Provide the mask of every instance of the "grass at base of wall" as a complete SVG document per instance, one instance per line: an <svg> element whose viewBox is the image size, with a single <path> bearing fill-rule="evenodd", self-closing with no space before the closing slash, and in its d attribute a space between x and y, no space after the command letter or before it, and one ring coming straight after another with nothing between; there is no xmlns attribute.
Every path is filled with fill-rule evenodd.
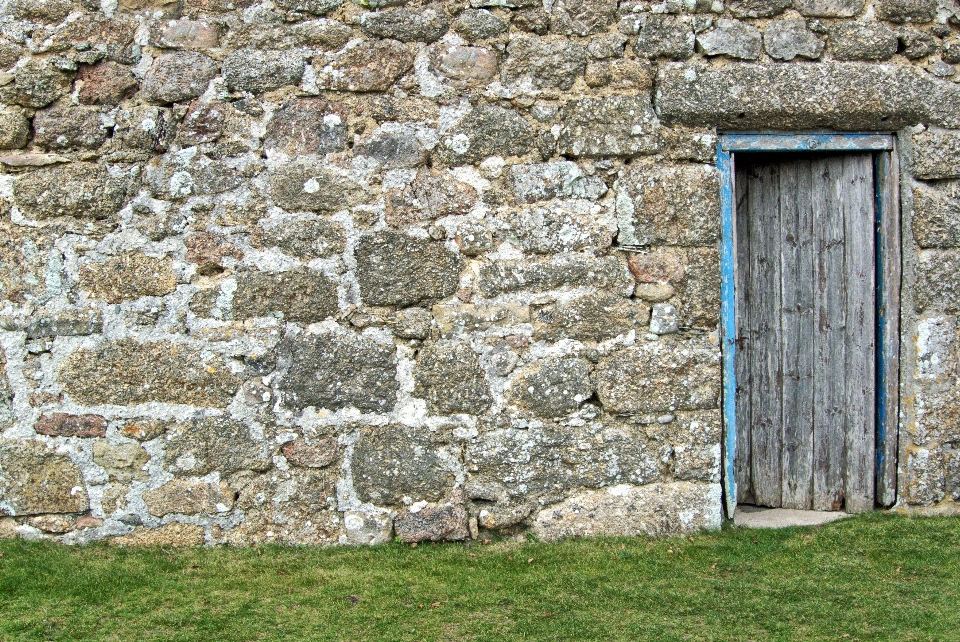
<svg viewBox="0 0 960 642"><path fill-rule="evenodd" d="M78 548L10 540L0 542L0 640L122 640L126 641L339 640L956 640L960 639L960 519L908 517L872 514L819 527L765 531L736 529L667 540L608 538L551 543L515 542L407 546L395 544L371 548L121 549L98 545Z"/></svg>

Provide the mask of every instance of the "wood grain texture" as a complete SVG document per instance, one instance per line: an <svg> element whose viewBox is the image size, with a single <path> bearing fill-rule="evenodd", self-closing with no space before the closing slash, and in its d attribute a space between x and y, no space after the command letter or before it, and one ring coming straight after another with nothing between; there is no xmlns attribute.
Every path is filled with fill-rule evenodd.
<svg viewBox="0 0 960 642"><path fill-rule="evenodd" d="M812 504L813 430L813 341L814 331L813 212L811 200L812 181L810 160L804 159L783 163L780 182L781 198L782 326L783 330L782 355L784 376L782 390L783 402L782 507L795 509L810 509Z"/></svg>
<svg viewBox="0 0 960 642"><path fill-rule="evenodd" d="M844 239L846 291L845 374L846 379L845 438L846 442L844 487L845 507L846 512L865 512L874 508L875 455L876 451L875 390L876 311L875 286L875 205L872 157L863 153L843 157L843 175L841 189L844 223Z"/></svg>
<svg viewBox="0 0 960 642"><path fill-rule="evenodd" d="M781 358L780 265L779 166L775 164L756 165L751 172L748 193L750 220L750 298L752 346L751 373L751 401L752 423L751 448L751 468L753 491L758 504L778 507L781 502L782 399L780 393L782 382Z"/></svg>
<svg viewBox="0 0 960 642"><path fill-rule="evenodd" d="M737 350L735 367L738 379L737 416L739 450L735 464L739 501L801 509L865 511L874 508L876 477L876 221L873 157L869 152L844 154L754 155L737 172Z"/></svg>
<svg viewBox="0 0 960 642"><path fill-rule="evenodd" d="M735 247L735 303L736 343L737 355L735 359L737 435L737 447L734 465L738 503L752 504L756 502L753 492L751 471L751 397L750 360L741 356L751 345L750 325L749 286L750 253L747 190L749 182L745 176L735 177L735 212L743 215L734 217Z"/></svg>
<svg viewBox="0 0 960 642"><path fill-rule="evenodd" d="M879 446L879 459L877 469L877 502L884 507L892 506L896 501L899 410L900 330L900 296L902 265L901 260L901 228L899 178L899 158L895 147L892 153L878 155L877 188L881 198L881 213L879 233L879 272L880 276L878 313L882 340L878 353L883 364L883 389L878 391L882 405L878 410L883 416L883 439Z"/></svg>
<svg viewBox="0 0 960 642"><path fill-rule="evenodd" d="M845 378L845 311L843 235L844 227L840 178L843 172L843 161L834 157L814 160L812 164L813 187L812 198L817 223L815 227L815 245L817 253L815 277L814 394L814 441L813 508L817 510L839 510L843 505L843 478L845 466L844 412Z"/></svg>

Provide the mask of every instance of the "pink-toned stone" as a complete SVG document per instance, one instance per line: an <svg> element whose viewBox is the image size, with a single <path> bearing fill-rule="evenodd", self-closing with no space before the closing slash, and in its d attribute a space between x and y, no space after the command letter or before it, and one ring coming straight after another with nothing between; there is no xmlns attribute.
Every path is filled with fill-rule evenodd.
<svg viewBox="0 0 960 642"><path fill-rule="evenodd" d="M323 468L335 462L340 454L340 449L336 438L328 437L313 443L308 443L302 439L284 444L281 451L288 462L296 466L315 468Z"/></svg>
<svg viewBox="0 0 960 642"><path fill-rule="evenodd" d="M150 30L150 45L158 47L177 49L199 49L214 48L218 46L220 37L220 29L216 24L203 20L171 20L153 24Z"/></svg>
<svg viewBox="0 0 960 642"><path fill-rule="evenodd" d="M499 60L496 53L486 48L457 45L444 45L434 48L431 54L431 63L433 70L451 81L452 85L459 87L482 87L494 80L497 73Z"/></svg>
<svg viewBox="0 0 960 642"><path fill-rule="evenodd" d="M115 105L134 94L137 90L139 84L128 68L111 61L104 61L93 65L84 65L80 67L77 80L83 83L78 93L78 99L81 104L88 105Z"/></svg>
<svg viewBox="0 0 960 642"><path fill-rule="evenodd" d="M83 516L76 519L75 529L82 529L99 528L104 524L102 519L89 516Z"/></svg>
<svg viewBox="0 0 960 642"><path fill-rule="evenodd" d="M676 282L682 279L685 273L681 256L669 250L658 248L647 253L631 255L628 261L629 269L637 281L643 283L659 283Z"/></svg>
<svg viewBox="0 0 960 642"><path fill-rule="evenodd" d="M63 413L42 414L34 426L36 433L50 436L63 437L79 437L84 438L105 436L106 428L106 419L98 415L74 415Z"/></svg>

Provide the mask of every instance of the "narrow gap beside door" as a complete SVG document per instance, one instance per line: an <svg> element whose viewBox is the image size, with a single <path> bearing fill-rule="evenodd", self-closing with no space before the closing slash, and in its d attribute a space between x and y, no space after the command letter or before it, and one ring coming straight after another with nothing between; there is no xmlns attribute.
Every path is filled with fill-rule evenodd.
<svg viewBox="0 0 960 642"><path fill-rule="evenodd" d="M874 506L875 416L875 191L872 154L866 153L834 154L738 154L736 160L736 306L737 451L735 466L738 502L799 509L863 511Z"/></svg>

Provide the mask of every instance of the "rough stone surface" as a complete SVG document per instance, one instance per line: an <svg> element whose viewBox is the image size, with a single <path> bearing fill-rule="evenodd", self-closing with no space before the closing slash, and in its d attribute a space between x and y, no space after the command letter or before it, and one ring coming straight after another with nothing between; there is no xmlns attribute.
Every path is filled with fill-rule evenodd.
<svg viewBox="0 0 960 642"><path fill-rule="evenodd" d="M340 52L325 66L316 70L317 83L320 88L338 91L367 92L385 91L413 66L414 58L409 48L402 43L394 40L380 40L376 41L358 41L349 45Z"/></svg>
<svg viewBox="0 0 960 642"><path fill-rule="evenodd" d="M519 201L529 203L561 197L577 197L595 200L606 192L606 186L596 178L587 177L574 162L559 162L527 165L512 165L507 175L507 180Z"/></svg>
<svg viewBox="0 0 960 642"><path fill-rule="evenodd" d="M932 21L936 15L937 7L937 0L879 0L875 8L879 19L895 22L915 22L920 23Z"/></svg>
<svg viewBox="0 0 960 642"><path fill-rule="evenodd" d="M0 490L0 513L34 501L34 509L0 518L0 536L141 545L323 545L518 537L532 529L554 536L684 533L719 512L722 444L720 377L720 133L741 131L894 131L903 204L899 511L923 513L960 511L960 205L960 41L954 0L649 0L469 0L0 0L0 427L7 449L36 449L17 470L26 492Z"/></svg>
<svg viewBox="0 0 960 642"><path fill-rule="evenodd" d="M597 394L606 409L612 412L644 414L716 408L720 393L719 351L716 346L700 339L680 340L678 344L666 338L656 341L646 342L619 352L599 362L596 374ZM675 349L680 345L684 346L680 351Z"/></svg>
<svg viewBox="0 0 960 642"><path fill-rule="evenodd" d="M51 107L37 113L34 118L34 142L39 146L49 150L94 149L100 147L107 138L108 132L102 120L98 109L90 107Z"/></svg>
<svg viewBox="0 0 960 642"><path fill-rule="evenodd" d="M237 277L237 287L233 299L234 318L241 319L279 314L287 321L311 323L333 316L338 312L337 282L324 275L308 268L295 268L291 271L276 273L249 272Z"/></svg>
<svg viewBox="0 0 960 642"><path fill-rule="evenodd" d="M803 15L811 17L826 17L830 18L845 17L851 17L859 15L864 8L865 0L793 0L793 7Z"/></svg>
<svg viewBox="0 0 960 642"><path fill-rule="evenodd" d="M600 488L621 483L646 484L658 481L661 475L656 444L648 444L645 433L615 424L588 423L582 428L546 424L542 427L511 428L484 432L470 447L466 460L472 476L465 490L469 498L482 501L484 507L479 516L481 525L495 529L513 526L528 519L536 504L529 503L534 499L547 503L559 500L571 490L578 488ZM581 415L594 416L596 407L587 406Z"/></svg>
<svg viewBox="0 0 960 642"><path fill-rule="evenodd" d="M566 104L561 111L561 120L565 123L558 139L560 153L573 156L596 157L610 156L627 157L653 153L659 150L661 143L659 135L659 121L647 99L622 96L615 96L606 98L595 98L572 101Z"/></svg>
<svg viewBox="0 0 960 642"><path fill-rule="evenodd" d="M328 437L311 444L301 439L286 443L280 450L289 463L295 466L314 468L325 468L338 460L341 454L341 449L335 439Z"/></svg>
<svg viewBox="0 0 960 642"><path fill-rule="evenodd" d="M325 470L295 468L288 471L275 470L255 478L241 490L235 506L244 512L246 517L243 523L224 534L224 542L233 544L250 543L311 544L318 545L336 543L341 535L342 522L336 511L336 497L335 479Z"/></svg>
<svg viewBox="0 0 960 642"><path fill-rule="evenodd" d="M517 372L511 382L508 397L513 404L540 417L559 417L576 411L584 401L592 396L594 389L591 379L590 366L587 361L577 358L548 358L540 362L535 366Z"/></svg>
<svg viewBox="0 0 960 642"><path fill-rule="evenodd" d="M457 45L441 45L431 49L430 68L433 73L447 80L450 85L459 88L482 87L493 81L497 74L499 63L499 57L495 51L486 48Z"/></svg>
<svg viewBox="0 0 960 642"><path fill-rule="evenodd" d="M70 91L72 80L71 76L55 67L49 59L40 58L28 60L16 66L12 71L13 83L0 87L0 101L10 104L15 104L34 109L46 107Z"/></svg>
<svg viewBox="0 0 960 642"><path fill-rule="evenodd" d="M953 312L960 311L960 253L956 250L926 250L920 253L916 268L916 290L914 296L914 302L918 311L932 311Z"/></svg>
<svg viewBox="0 0 960 642"><path fill-rule="evenodd" d="M459 14L453 24L453 28L462 36L470 41L482 40L500 35L509 29L509 22L492 12L484 9L469 9Z"/></svg>
<svg viewBox="0 0 960 642"><path fill-rule="evenodd" d="M139 87L139 83L129 68L110 61L103 61L92 65L84 65L80 67L77 78L78 84L82 83L77 95L80 103L86 105L115 105L134 94Z"/></svg>
<svg viewBox="0 0 960 642"><path fill-rule="evenodd" d="M450 23L443 6L434 5L419 9L402 8L363 14L360 19L360 27L362 32L370 38L388 38L406 42L422 42L431 43L439 39L449 28Z"/></svg>
<svg viewBox="0 0 960 642"><path fill-rule="evenodd" d="M491 105L483 105L472 110L450 130L442 141L438 150L440 158L448 165L462 165L480 162L489 156L503 156L522 155L530 151L533 145L533 137L530 124L514 111Z"/></svg>
<svg viewBox="0 0 960 642"><path fill-rule="evenodd" d="M584 36L604 32L608 26L615 22L617 16L616 7L611 3L600 0L559 0L553 4L550 19L550 25L551 31L558 34Z"/></svg>
<svg viewBox="0 0 960 642"><path fill-rule="evenodd" d="M285 348L290 354L291 363L279 386L284 404L298 411L308 406L331 409L351 407L373 412L391 410L396 402L397 383L396 378L396 362L394 349L349 332L317 335L307 335L288 344Z"/></svg>
<svg viewBox="0 0 960 642"><path fill-rule="evenodd" d="M455 477L436 437L429 430L413 428L397 424L362 429L359 441L354 448L353 467L353 484L359 499L380 505L397 505L402 503L405 497L415 501L437 501L453 486Z"/></svg>
<svg viewBox="0 0 960 642"><path fill-rule="evenodd" d="M59 381L65 392L79 403L132 405L154 401L165 403L226 407L240 383L219 358L206 356L190 346L164 341L142 343L129 339L102 342L95 349L81 349L71 354L62 364L59 371Z"/></svg>
<svg viewBox="0 0 960 642"><path fill-rule="evenodd" d="M145 296L163 296L176 290L176 278L173 272L171 260L150 257L138 252L130 252L101 262L84 264L80 271L80 288L87 291L91 298L103 299L111 303L119 303L124 300L133 299Z"/></svg>
<svg viewBox="0 0 960 642"><path fill-rule="evenodd" d="M89 509L88 497L79 468L66 456L38 441L10 439L0 439L0 514L20 516L53 513L78 513Z"/></svg>
<svg viewBox="0 0 960 642"><path fill-rule="evenodd" d="M70 216L80 218L102 219L115 215L121 208L126 197L127 179L111 174L104 166L91 163L71 163L65 165L41 168L17 177L14 187L14 199L26 216L41 220L61 216Z"/></svg>
<svg viewBox="0 0 960 642"><path fill-rule="evenodd" d="M207 55L196 52L176 52L159 55L143 79L143 91L146 99L153 102L166 103L180 102L201 95L207 88L208 84L219 72L217 63Z"/></svg>
<svg viewBox="0 0 960 642"><path fill-rule="evenodd" d="M19 149L26 146L30 133L30 122L20 111L12 109L6 109L0 112L0 149L4 150L13 149Z"/></svg>
<svg viewBox="0 0 960 642"><path fill-rule="evenodd" d="M404 542L437 541L461 541L469 538L468 519L468 513L462 505L445 504L438 506L429 506L416 510L409 508L400 511L394 521L394 527L398 537Z"/></svg>
<svg viewBox="0 0 960 642"><path fill-rule="evenodd" d="M805 21L796 19L785 19L770 23L765 30L763 36L764 49L771 58L788 61L798 57L810 59L816 59L820 57L824 49L823 42L812 32L808 29Z"/></svg>
<svg viewBox="0 0 960 642"><path fill-rule="evenodd" d="M104 437L106 433L107 421L100 415L71 415L63 413L53 413L49 415L41 415L33 427L38 434L59 437Z"/></svg>
<svg viewBox="0 0 960 642"><path fill-rule="evenodd" d="M129 534L110 539L112 545L124 547L154 547L173 548L196 547L204 544L205 538L205 532L202 526L186 523L172 522L156 528L139 527Z"/></svg>
<svg viewBox="0 0 960 642"><path fill-rule="evenodd" d="M263 246L274 247L291 256L303 259L309 259L341 254L345 250L346 236L341 226L329 220L306 216L293 217L261 222L261 229L255 237L257 242Z"/></svg>
<svg viewBox="0 0 960 642"><path fill-rule="evenodd" d="M914 148L914 174L917 178L929 180L960 178L960 133L956 132L931 129L913 136L912 140Z"/></svg>
<svg viewBox="0 0 960 642"><path fill-rule="evenodd" d="M449 173L436 170L420 171L415 179L408 188L390 190L387 195L386 212L386 222L390 225L400 227L421 221L435 219L453 215L465 215L469 213L478 200L476 189L470 185L456 179Z"/></svg>
<svg viewBox="0 0 960 642"><path fill-rule="evenodd" d="M166 462L171 470L194 476L203 476L215 471L223 475L245 470L264 471L271 467L272 447L254 438L255 432L246 424L223 417L209 417L171 424L166 430Z"/></svg>
<svg viewBox="0 0 960 642"><path fill-rule="evenodd" d="M523 35L512 38L507 48L507 61L504 72L504 77L507 82L519 82L526 79L538 88L553 87L563 90L570 89L578 77L583 75L586 65L587 53L583 46L571 42L541 39L532 36Z"/></svg>
<svg viewBox="0 0 960 642"><path fill-rule="evenodd" d="M570 286L592 285L596 287L615 289L619 285L625 285L630 277L624 265L612 257L600 259L574 254L561 254L547 259L532 261L516 261L488 263L481 266L478 283L479 289L485 296L490 296L527 289L552 290Z"/></svg>
<svg viewBox="0 0 960 642"><path fill-rule="evenodd" d="M149 512L153 515L160 517L170 514L182 514L186 515L205 514L229 511L233 504L234 498L233 493L228 485L223 483L217 484L179 480L173 480L156 489L144 491L143 498Z"/></svg>
<svg viewBox="0 0 960 642"><path fill-rule="evenodd" d="M709 245L719 239L719 173L712 166L691 164L667 166L636 165L622 175L617 185L617 214L619 226L618 240L621 244L634 245L664 244L671 245Z"/></svg>
<svg viewBox="0 0 960 642"><path fill-rule="evenodd" d="M461 257L440 243L412 237L398 232L382 232L361 238L356 248L357 276L361 299L371 305L394 305L403 307L451 296L456 290L463 265Z"/></svg>
<svg viewBox="0 0 960 642"><path fill-rule="evenodd" d="M887 130L918 122L929 122L946 126L960 126L957 109L960 105L960 91L951 83L944 83L909 67L847 63L828 63L797 65L769 65L742 63L711 69L695 64L669 64L662 67L658 76L656 104L662 119L669 123L738 128L808 129L822 127L844 130L873 129Z"/></svg>
<svg viewBox="0 0 960 642"><path fill-rule="evenodd" d="M657 58L666 58L676 60L684 60L692 56L694 52L695 37L690 22L681 16L642 13L635 17L625 18L621 23L621 32L628 34L638 34L633 49L638 57Z"/></svg>
<svg viewBox="0 0 960 642"><path fill-rule="evenodd" d="M317 154L321 155L346 149L348 132L342 111L338 106L321 99L306 98L291 100L275 113L269 123L263 146L270 153L281 152L293 158L299 155Z"/></svg>
<svg viewBox="0 0 960 642"><path fill-rule="evenodd" d="M715 28L697 36L696 43L705 55L710 56L724 55L731 58L745 60L755 60L760 56L762 43L762 35L758 29L748 24L737 21L721 19L716 24Z"/></svg>
<svg viewBox="0 0 960 642"><path fill-rule="evenodd" d="M317 15L326 15L343 4L343 0L279 0L276 4L280 8L286 11L293 12L302 12Z"/></svg>
<svg viewBox="0 0 960 642"><path fill-rule="evenodd" d="M438 342L420 353L415 375L417 386L414 393L424 396L427 400L430 411L437 414L447 414L460 413L481 414L492 404L492 398L484 371L480 366L478 355L467 345L454 343Z"/></svg>
<svg viewBox="0 0 960 642"><path fill-rule="evenodd" d="M831 53L836 60L847 60L880 61L889 59L896 53L898 42L895 32L880 24L858 23L841 23L834 26L829 33L829 44Z"/></svg>
<svg viewBox="0 0 960 642"><path fill-rule="evenodd" d="M632 331L643 332L649 319L650 308L642 302L638 302L610 293L597 293L585 295L538 308L534 314L535 333L533 337L539 340L556 341L567 338L582 341L603 341Z"/></svg>
<svg viewBox="0 0 960 642"><path fill-rule="evenodd" d="M149 37L150 44L157 47L175 49L206 49L215 48L219 45L220 35L220 28L216 23L205 20L171 20L156 23L151 26Z"/></svg>
<svg viewBox="0 0 960 642"><path fill-rule="evenodd" d="M223 76L230 89L258 93L270 91L286 86L299 84L305 70L305 61L298 51L264 51L245 49L230 54L223 62Z"/></svg>
<svg viewBox="0 0 960 642"><path fill-rule="evenodd" d="M362 195L361 187L348 176L335 169L308 159L301 159L286 165L272 174L270 180L271 193L277 205L289 211L309 211L323 213L331 213L348 208L360 202Z"/></svg>
<svg viewBox="0 0 960 642"><path fill-rule="evenodd" d="M416 129L412 127L400 125L393 123L386 123L375 131L371 137L361 142L354 148L357 155L370 157L378 161L383 169L387 170L410 167L417 167L425 164L428 153L426 149L418 139Z"/></svg>
<svg viewBox="0 0 960 642"><path fill-rule="evenodd" d="M660 536L676 533L690 534L706 530L718 530L721 524L720 489L719 484L700 484L688 482L672 482L639 487L623 485L601 490L588 491L542 510L535 515L532 531L543 540L552 541L567 537L616 536L639 533L651 536Z"/></svg>
<svg viewBox="0 0 960 642"><path fill-rule="evenodd" d="M960 247L960 184L953 181L937 184L916 186L913 191L914 211L912 222L913 235L916 242L921 248L945 248Z"/></svg>
<svg viewBox="0 0 960 642"><path fill-rule="evenodd" d="M106 470L111 480L123 483L129 483L134 480L139 481L147 481L150 475L144 468L151 457L140 444L132 443L111 444L104 441L96 441L93 447L93 461Z"/></svg>

